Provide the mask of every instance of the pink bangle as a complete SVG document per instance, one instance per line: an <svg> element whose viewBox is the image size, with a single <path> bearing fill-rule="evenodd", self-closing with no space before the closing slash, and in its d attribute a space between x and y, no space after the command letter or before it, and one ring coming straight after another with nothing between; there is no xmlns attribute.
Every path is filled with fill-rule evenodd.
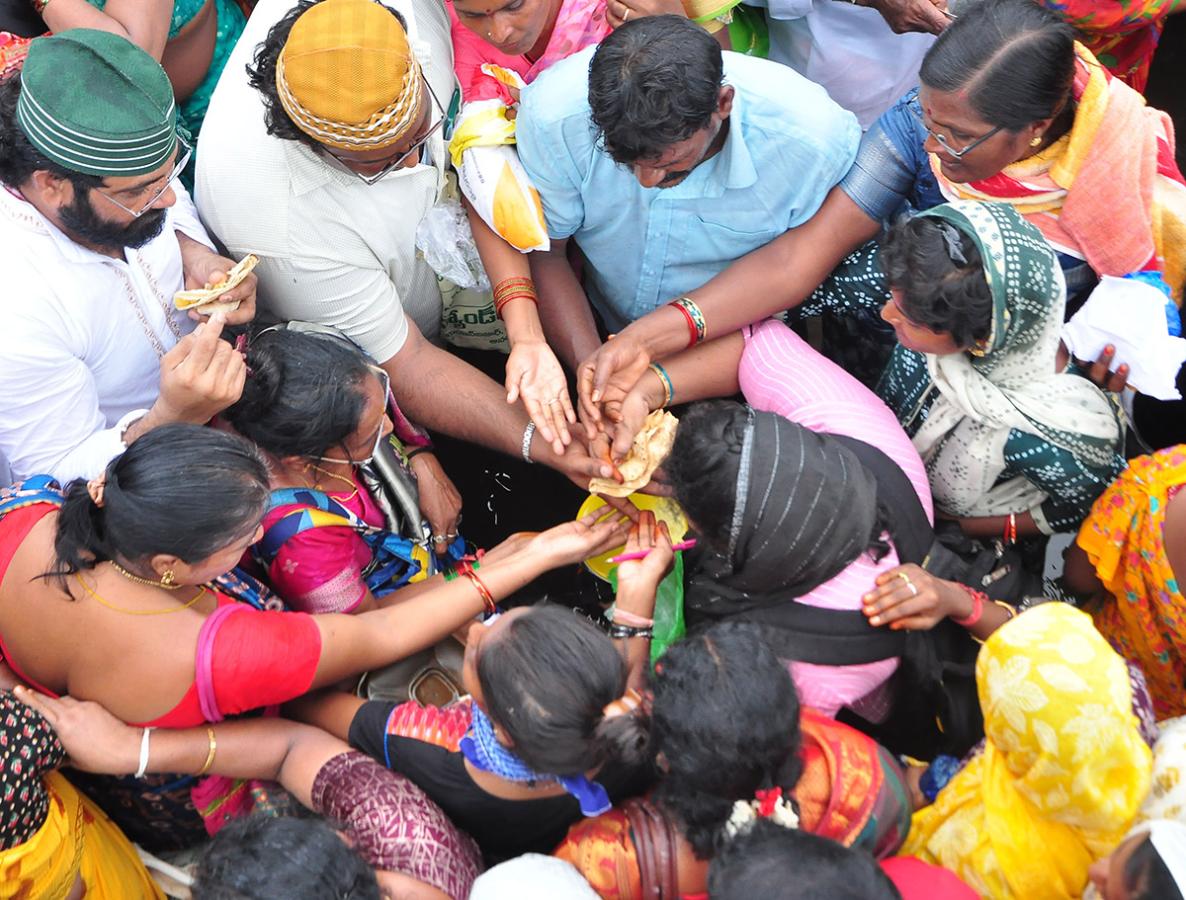
<svg viewBox="0 0 1186 900"><path fill-rule="evenodd" d="M986 595L960 583L959 587L965 591L973 600L973 608L971 614L967 617L962 619L954 618L951 620L961 627L969 628L975 626L980 620L983 614L985 601L988 599Z"/></svg>

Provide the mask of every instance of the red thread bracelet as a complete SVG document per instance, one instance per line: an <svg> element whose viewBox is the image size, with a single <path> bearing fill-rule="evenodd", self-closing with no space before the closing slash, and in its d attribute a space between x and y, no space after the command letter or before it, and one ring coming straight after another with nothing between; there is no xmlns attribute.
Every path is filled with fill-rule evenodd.
<svg viewBox="0 0 1186 900"><path fill-rule="evenodd" d="M958 586L965 591L973 600L973 608L971 614L967 617L962 619L954 618L951 620L961 627L969 628L975 626L980 620L983 614L985 603L988 599L986 594L975 590L965 585L961 584Z"/></svg>

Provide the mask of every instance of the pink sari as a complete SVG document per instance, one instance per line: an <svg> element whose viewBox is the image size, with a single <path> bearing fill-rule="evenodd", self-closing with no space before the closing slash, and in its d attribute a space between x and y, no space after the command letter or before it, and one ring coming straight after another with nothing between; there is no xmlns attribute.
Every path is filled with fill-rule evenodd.
<svg viewBox="0 0 1186 900"><path fill-rule="evenodd" d="M526 57L503 54L460 22L451 2L445 3L450 14L455 68L465 102L499 98L509 105L513 99L506 87L480 70L483 64L493 64L512 70L529 83L552 64L602 40L611 30L607 17L606 0L563 0L548 43L542 56L533 63Z"/></svg>

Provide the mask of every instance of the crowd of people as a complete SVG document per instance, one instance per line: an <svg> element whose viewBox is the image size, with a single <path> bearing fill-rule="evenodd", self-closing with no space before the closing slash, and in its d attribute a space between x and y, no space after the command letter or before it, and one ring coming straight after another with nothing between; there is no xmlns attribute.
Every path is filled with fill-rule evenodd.
<svg viewBox="0 0 1186 900"><path fill-rule="evenodd" d="M1160 31L1177 0L852 0L23 0L0 9L0 230L12 283L0 312L0 898L572 899L1186 899L1186 474L1186 371L1155 389L1140 348L1180 343L1186 274L1186 192L1170 118L1142 97ZM1113 298L1118 282L1157 313L1112 312L1113 336L1085 355L1066 324ZM509 516L472 490L485 477L518 480Z"/></svg>

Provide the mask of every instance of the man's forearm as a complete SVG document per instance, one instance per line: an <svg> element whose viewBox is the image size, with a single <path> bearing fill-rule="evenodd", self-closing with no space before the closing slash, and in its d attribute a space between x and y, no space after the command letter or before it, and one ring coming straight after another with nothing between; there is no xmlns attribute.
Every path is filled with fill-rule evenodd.
<svg viewBox="0 0 1186 900"><path fill-rule="evenodd" d="M530 255L531 272L540 297L539 316L549 345L564 364L574 371L581 362L596 350L601 343L587 297L568 261L565 251L567 241L556 241L550 251L538 251Z"/></svg>
<svg viewBox="0 0 1186 900"><path fill-rule="evenodd" d="M705 317L708 338L719 337L803 303L847 254L875 236L880 229L841 188L835 186L814 218L737 260L700 288L689 293ZM634 322L624 330L646 347L652 358L661 358L687 347L689 335L685 319L677 310L664 306Z"/></svg>
<svg viewBox="0 0 1186 900"><path fill-rule="evenodd" d="M520 405L508 405L503 387L462 360L424 340L418 332L412 332L404 347L393 357L382 364L389 374L402 411L414 422L423 427L507 453L517 455L520 451L523 431L529 419ZM447 393L448 402L441 402Z"/></svg>

